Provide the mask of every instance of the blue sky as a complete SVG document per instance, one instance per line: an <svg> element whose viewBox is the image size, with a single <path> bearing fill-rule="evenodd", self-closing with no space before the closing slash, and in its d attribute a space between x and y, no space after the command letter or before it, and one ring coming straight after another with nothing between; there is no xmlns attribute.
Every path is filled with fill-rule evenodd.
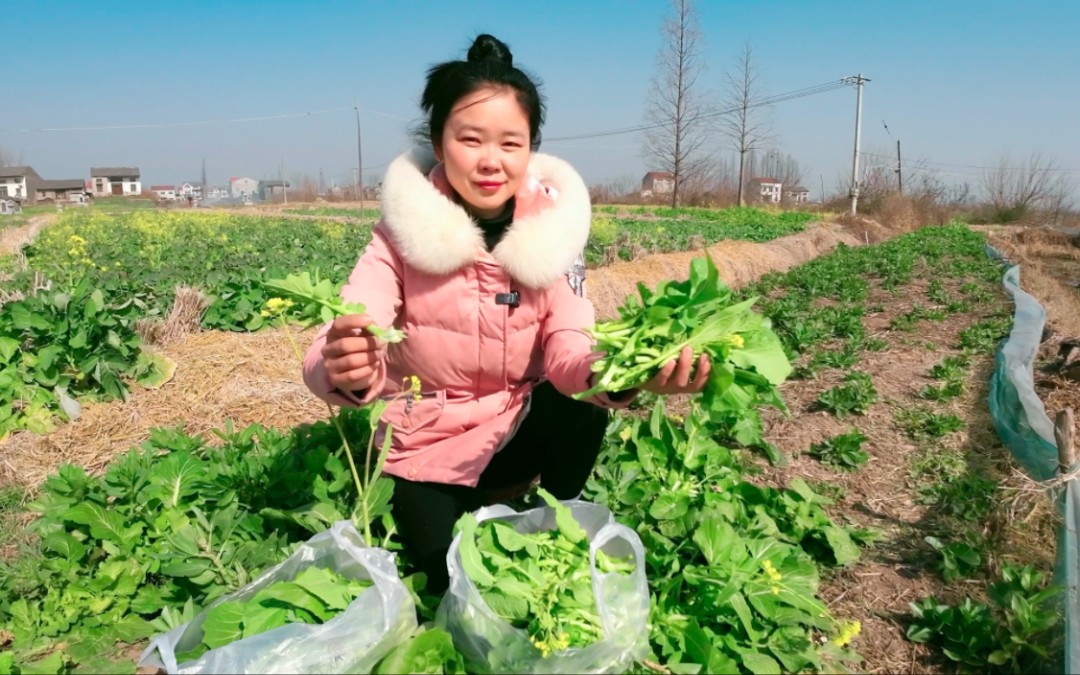
<svg viewBox="0 0 1080 675"><path fill-rule="evenodd" d="M288 177L304 174L349 182L356 162L355 102L361 105L365 178L376 180L385 164L409 145L407 129L419 116L417 104L427 66L462 56L476 33L489 32L510 44L516 62L541 78L548 105L545 139L640 125L660 40L659 25L669 9L666 1L428 2L311 1L107 3L31 0L4 5L4 53L11 56L0 96L0 147L16 153L46 178L88 177L90 166L139 165L145 184L198 180L204 158L210 183L223 183L230 175L275 178L283 160ZM994 0L814 1L698 0L707 86L716 90L744 42L751 42L766 91L775 95L861 73L872 79L864 91L862 150L892 154L899 138L906 163L924 160L948 181L978 183L980 169L1010 154L1016 163L1035 150L1052 157L1080 184L1080 2L1065 0L1025 3ZM799 160L814 198L822 181L832 192L841 173L850 171L854 136L855 91L847 88L778 104L770 112L778 147ZM545 142L542 150L570 160L590 184L641 175L648 169L637 133L568 142ZM205 125L77 131L22 131L39 129L200 122L308 113L312 115ZM720 138L713 143L718 153L727 153Z"/></svg>

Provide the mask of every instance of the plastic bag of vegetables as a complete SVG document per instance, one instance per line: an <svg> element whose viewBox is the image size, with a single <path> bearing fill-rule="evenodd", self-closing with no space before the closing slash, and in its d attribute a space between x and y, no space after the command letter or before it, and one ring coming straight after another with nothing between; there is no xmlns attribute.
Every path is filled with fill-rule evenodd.
<svg viewBox="0 0 1080 675"><path fill-rule="evenodd" d="M416 609L411 595L399 577L393 555L383 549L367 548L351 521L341 521L301 545L290 557L243 588L220 599L185 624L155 638L140 657L139 666L155 666L171 673L345 673L370 672L374 665L417 628Z"/></svg>
<svg viewBox="0 0 1080 675"><path fill-rule="evenodd" d="M488 507L462 517L447 557L451 584L438 609L436 623L450 632L471 673L586 673L621 672L648 653L648 617L650 604L644 569L644 551L637 533L615 522L606 506L575 500L560 503L541 490L547 506L518 513L503 505Z"/></svg>

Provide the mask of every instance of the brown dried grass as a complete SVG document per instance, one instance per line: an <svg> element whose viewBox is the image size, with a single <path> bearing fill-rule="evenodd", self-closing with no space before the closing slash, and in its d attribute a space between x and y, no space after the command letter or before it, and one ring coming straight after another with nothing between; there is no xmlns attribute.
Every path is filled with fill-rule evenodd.
<svg viewBox="0 0 1080 675"><path fill-rule="evenodd" d="M200 289L184 286L176 287L174 301L169 314L165 319L144 319L136 321L136 329L144 343L152 345L165 346L178 343L189 334L198 331L200 327L202 315L210 304L210 299Z"/></svg>
<svg viewBox="0 0 1080 675"><path fill-rule="evenodd" d="M763 243L740 241L721 241L705 249L718 267L722 281L737 289L769 272L784 271L829 252L841 243L853 246L885 240L901 233L888 230L873 220L845 226L831 223L818 223L804 231ZM690 262L703 254L701 250L654 255L589 271L589 295L601 320L617 316L617 308L625 302L627 296L636 293L636 286L639 281L650 287L665 279L686 279Z"/></svg>
<svg viewBox="0 0 1080 675"><path fill-rule="evenodd" d="M43 214L29 218L25 224L18 227L7 228L0 230L0 257L11 255L20 255L23 248L34 240L41 229L50 223L56 218L56 214Z"/></svg>
<svg viewBox="0 0 1080 675"><path fill-rule="evenodd" d="M228 419L239 429L254 424L283 429L318 420L327 414L325 404L312 395L302 380L301 367L283 329L271 329L252 334L209 331L190 334L182 342L161 348L161 352L179 364L173 379L155 391L133 387L129 401L85 404L80 418L42 437L24 431L10 436L0 447L0 485L17 484L33 489L62 464L72 462L92 472L101 471L112 458L146 440L153 427L180 427L187 433L213 438L209 431L223 427ZM305 349L315 332L290 329L300 348Z"/></svg>
<svg viewBox="0 0 1080 675"><path fill-rule="evenodd" d="M1007 256L1009 260L1021 266L1020 282L1023 288L1034 296L1046 309L1048 322L1055 330L1074 336L1080 336L1080 291L1067 285L1065 281L1080 277L1080 250L1068 235L1044 228L1003 227L999 228L976 228L986 230L989 243Z"/></svg>

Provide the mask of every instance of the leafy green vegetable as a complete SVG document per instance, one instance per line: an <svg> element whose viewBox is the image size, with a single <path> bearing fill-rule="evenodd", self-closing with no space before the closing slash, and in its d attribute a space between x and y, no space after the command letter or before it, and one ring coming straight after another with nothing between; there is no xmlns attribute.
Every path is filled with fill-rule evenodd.
<svg viewBox="0 0 1080 675"><path fill-rule="evenodd" d="M813 445L808 454L817 458L823 462L845 470L853 470L865 463L869 458L869 454L862 449L862 443L867 439L858 429L847 433L838 435L825 441Z"/></svg>
<svg viewBox="0 0 1080 675"><path fill-rule="evenodd" d="M696 259L691 263L689 279L682 282L662 282L653 293L639 283L640 302L632 295L619 310L620 320L597 324L592 330L597 347L606 354L592 365L597 378L592 388L575 396L579 400L604 392L621 391L639 387L651 379L667 363L678 358L684 347L690 347L694 355L707 354L713 366L701 400L714 422L726 428L730 437L747 446L762 445L761 424L756 408L765 403L787 410L775 389L791 373L791 366L767 319L752 311L755 298L733 303L732 293L720 280L718 271L710 257Z"/></svg>
<svg viewBox="0 0 1080 675"><path fill-rule="evenodd" d="M311 566L306 568L291 581L274 583L259 591L248 601L235 600L220 603L209 610L202 626L203 634L200 647L183 654L183 661L193 660L207 651L292 623L317 624L325 623L345 608L372 584L368 581L352 579L325 568Z"/></svg>
<svg viewBox="0 0 1080 675"><path fill-rule="evenodd" d="M345 302L340 298L337 288L327 279L312 281L307 271L299 274L289 274L283 279L269 279L264 284L267 288L280 294L287 304L282 303L273 298L268 302L270 309L263 311L267 317L276 308L287 309L294 320L306 326L330 321L339 316L366 313L366 308L362 304ZM389 343L399 342L405 338L404 332L394 328L382 328L372 325L365 329L373 335Z"/></svg>
<svg viewBox="0 0 1080 675"><path fill-rule="evenodd" d="M587 646L603 638L603 627L596 612L587 536L568 508L540 487L537 492L554 511L556 526L553 530L524 534L516 532L511 524L492 519L479 525L472 514L465 514L459 521L461 558L465 572L477 587L486 604L498 615L516 627L526 630L533 644L545 657L554 652ZM596 563L602 572L633 572L633 563L610 557L598 550Z"/></svg>
<svg viewBox="0 0 1080 675"><path fill-rule="evenodd" d="M466 673L464 662L460 654L456 651L450 634L439 628L422 629L406 641L395 647L374 669L375 675L392 675L403 673L445 675L454 675Z"/></svg>

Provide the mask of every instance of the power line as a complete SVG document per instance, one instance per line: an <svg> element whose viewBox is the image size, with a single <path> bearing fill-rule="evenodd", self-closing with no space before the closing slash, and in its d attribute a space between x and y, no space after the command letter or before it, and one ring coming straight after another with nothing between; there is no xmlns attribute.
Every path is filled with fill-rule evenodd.
<svg viewBox="0 0 1080 675"><path fill-rule="evenodd" d="M804 88L762 99L744 107L754 108L827 92L845 87L849 84L845 79L841 79ZM547 143L605 137L639 132L669 126L666 122L638 125L630 127L599 132L571 135L544 139ZM742 110L744 106L738 106L732 108L703 114L692 118L690 122L722 116Z"/></svg>
<svg viewBox="0 0 1080 675"><path fill-rule="evenodd" d="M1033 167L1013 167L991 166L972 165L926 160L918 160L917 164L926 164L957 168L965 168L988 171L1006 170L1009 171L1031 171ZM1054 173L1075 173L1080 172L1080 168L1039 168L1038 171L1046 171ZM892 160L890 156L867 152L859 153L865 157L877 159L881 161L887 161Z"/></svg>

